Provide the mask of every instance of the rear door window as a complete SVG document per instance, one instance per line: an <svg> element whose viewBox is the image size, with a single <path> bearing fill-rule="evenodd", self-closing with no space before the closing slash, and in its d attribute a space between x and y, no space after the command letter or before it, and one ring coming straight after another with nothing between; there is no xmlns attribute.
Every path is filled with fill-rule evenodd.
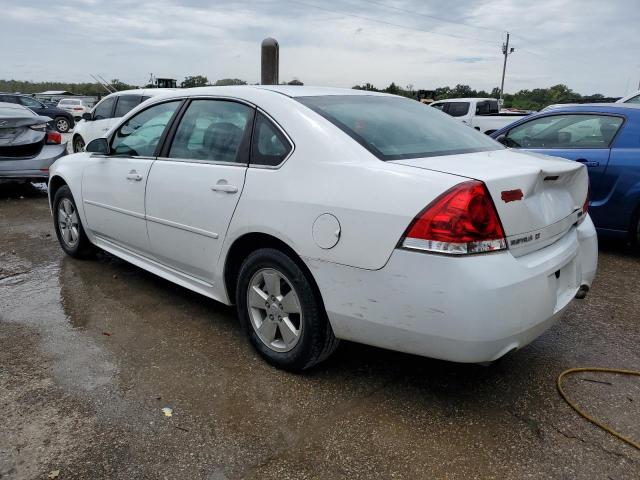
<svg viewBox="0 0 640 480"><path fill-rule="evenodd" d="M190 160L237 163L248 163L249 151L249 141L253 119L254 109L244 104L231 101L213 100L194 100L190 104L181 120L174 137L167 157Z"/></svg>
<svg viewBox="0 0 640 480"><path fill-rule="evenodd" d="M457 117L466 116L469 111L470 102L449 102L447 112L450 116Z"/></svg>
<svg viewBox="0 0 640 480"><path fill-rule="evenodd" d="M117 98L116 110L115 110L114 117L119 118L125 115L136 106L140 103L141 97L138 95L122 95Z"/></svg>
<svg viewBox="0 0 640 480"><path fill-rule="evenodd" d="M292 149L292 145L278 128L268 119L262 114L258 112L255 124L252 142L251 153L251 165L277 166L288 156Z"/></svg>
<svg viewBox="0 0 640 480"><path fill-rule="evenodd" d="M100 103L96 107L93 116L95 121L96 120L108 119L113 117L112 113L116 97L111 97L105 99Z"/></svg>
<svg viewBox="0 0 640 480"><path fill-rule="evenodd" d="M39 102L34 99L27 97L18 97L20 101L21 104L29 108L43 108L43 105Z"/></svg>

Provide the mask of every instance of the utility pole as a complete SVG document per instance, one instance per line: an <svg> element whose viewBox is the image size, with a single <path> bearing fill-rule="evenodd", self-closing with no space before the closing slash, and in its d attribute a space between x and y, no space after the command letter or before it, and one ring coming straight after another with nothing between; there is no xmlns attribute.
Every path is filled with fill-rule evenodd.
<svg viewBox="0 0 640 480"><path fill-rule="evenodd" d="M504 61L503 65L502 78L500 92L500 100L504 99L503 98L504 90L504 83L506 70L507 60L508 55L514 52L515 49L513 47L509 47L510 34L511 33L507 32L506 37L506 42L502 46L502 52L504 56Z"/></svg>

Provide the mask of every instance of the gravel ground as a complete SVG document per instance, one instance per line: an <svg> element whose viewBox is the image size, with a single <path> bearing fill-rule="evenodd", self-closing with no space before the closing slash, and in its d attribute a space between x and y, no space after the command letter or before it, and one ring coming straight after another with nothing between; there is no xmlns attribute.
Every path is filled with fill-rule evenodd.
<svg viewBox="0 0 640 480"><path fill-rule="evenodd" d="M0 184L0 479L80 478L297 479L569 478L640 479L640 453L580 418L558 397L554 380L563 369L582 365L640 369L638 313L640 309L640 255L619 244L602 244L598 277L587 299L573 303L564 319L531 345L487 367L449 363L344 342L332 359L302 376L274 370L259 359L243 336L232 309L164 281L105 253L90 261L78 261L65 256L56 241L43 188ZM640 441L640 382L635 379L599 374L582 374L567 380L567 390L584 408ZM162 413L164 406L174 410L170 418Z"/></svg>

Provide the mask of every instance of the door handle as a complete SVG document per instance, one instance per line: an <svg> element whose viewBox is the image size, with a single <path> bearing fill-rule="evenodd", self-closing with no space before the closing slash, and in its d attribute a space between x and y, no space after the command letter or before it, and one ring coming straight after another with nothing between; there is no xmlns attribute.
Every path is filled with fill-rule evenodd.
<svg viewBox="0 0 640 480"><path fill-rule="evenodd" d="M143 177L134 170L131 170L127 176L126 175L127 180L140 181L141 181Z"/></svg>
<svg viewBox="0 0 640 480"><path fill-rule="evenodd" d="M588 167L595 167L599 166L599 162L597 161L590 161L586 159L577 159L576 161L583 164Z"/></svg>
<svg viewBox="0 0 640 480"><path fill-rule="evenodd" d="M233 185L225 184L217 184L213 186L212 185L211 190L215 192L222 192L227 193L234 194L238 192L238 187Z"/></svg>

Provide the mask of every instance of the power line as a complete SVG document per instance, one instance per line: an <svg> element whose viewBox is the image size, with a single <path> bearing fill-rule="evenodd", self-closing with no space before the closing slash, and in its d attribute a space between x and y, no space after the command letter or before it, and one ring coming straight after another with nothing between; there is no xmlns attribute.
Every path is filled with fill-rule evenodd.
<svg viewBox="0 0 640 480"><path fill-rule="evenodd" d="M417 15L447 23L458 25L464 25L468 27L500 33L504 33L504 30L487 27L482 27L478 26L465 22L457 20L451 20L444 18L410 10L405 9L380 2L373 0L360 0L367 3L373 4L389 9L413 15Z"/></svg>
<svg viewBox="0 0 640 480"><path fill-rule="evenodd" d="M429 34L449 37L466 40L469 40L491 44L495 44L495 42L489 40L453 34L437 32L429 30L396 23L371 17L367 17L355 14L334 10L316 5L296 0L290 0L291 2L305 6L315 8L327 12L344 16L386 25Z"/></svg>

